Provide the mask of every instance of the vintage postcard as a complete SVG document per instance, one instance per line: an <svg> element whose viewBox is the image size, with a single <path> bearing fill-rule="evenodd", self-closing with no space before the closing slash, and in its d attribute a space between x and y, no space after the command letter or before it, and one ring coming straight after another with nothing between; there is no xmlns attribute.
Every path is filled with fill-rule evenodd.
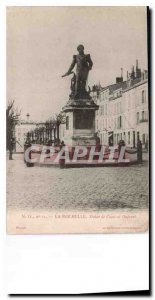
<svg viewBox="0 0 155 300"><path fill-rule="evenodd" d="M148 10L145 6L137 7L51 7L7 7L7 97L6 101L7 143L6 147L7 173L7 234L92 233L136 233L148 230L149 218L149 108L148 85L148 59L147 55L148 47L148 30L147 26Z"/></svg>

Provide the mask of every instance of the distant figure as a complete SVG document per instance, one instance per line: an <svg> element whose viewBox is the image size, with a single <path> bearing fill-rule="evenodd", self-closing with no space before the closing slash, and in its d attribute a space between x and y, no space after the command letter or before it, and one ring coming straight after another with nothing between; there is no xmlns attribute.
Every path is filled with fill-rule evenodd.
<svg viewBox="0 0 155 300"><path fill-rule="evenodd" d="M145 147L145 148L148 153L148 140L146 140Z"/></svg>
<svg viewBox="0 0 155 300"><path fill-rule="evenodd" d="M137 143L137 159L138 163L142 163L142 142L139 140Z"/></svg>
<svg viewBox="0 0 155 300"><path fill-rule="evenodd" d="M63 140L60 145L60 151L64 146L65 148L65 144Z"/></svg>
<svg viewBox="0 0 155 300"><path fill-rule="evenodd" d="M96 145L100 145L100 139L97 135L96 140Z"/></svg>
<svg viewBox="0 0 155 300"><path fill-rule="evenodd" d="M13 156L13 152L15 149L16 142L14 137L13 136L10 140L9 151L9 160L12 160L13 159L12 154Z"/></svg>
<svg viewBox="0 0 155 300"><path fill-rule="evenodd" d="M119 153L121 151L121 147L124 146L125 146L125 141L124 140L120 140L118 144Z"/></svg>

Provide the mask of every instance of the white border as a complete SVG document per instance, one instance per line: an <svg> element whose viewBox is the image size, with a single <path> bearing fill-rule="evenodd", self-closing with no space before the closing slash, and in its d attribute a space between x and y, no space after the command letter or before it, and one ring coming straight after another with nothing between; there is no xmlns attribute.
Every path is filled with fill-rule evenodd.
<svg viewBox="0 0 155 300"><path fill-rule="evenodd" d="M0 149L1 159L1 182L0 221L0 226L1 234L0 239L3 243L3 279L4 284L1 290L2 299L6 299L7 292L22 293L66 293L89 292L117 291L121 290L144 289L148 289L148 233L143 234L109 235L76 235L22 236L6 236L5 231L5 164L5 146L4 142L5 136L5 83L5 6L33 6L64 5L92 5L96 6L101 5L110 6L147 5L154 9L154 1L148 1L85 1L81 0L75 1L66 1L60 0L56 1L38 0L0 0L0 34L1 56L2 68L0 68L0 79L2 90L0 87L1 119L1 145Z"/></svg>

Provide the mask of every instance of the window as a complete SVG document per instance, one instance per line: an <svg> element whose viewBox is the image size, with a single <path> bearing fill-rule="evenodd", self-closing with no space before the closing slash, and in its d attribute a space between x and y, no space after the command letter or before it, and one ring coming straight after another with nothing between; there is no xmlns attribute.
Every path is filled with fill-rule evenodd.
<svg viewBox="0 0 155 300"><path fill-rule="evenodd" d="M70 129L69 128L69 116L67 116L66 119L66 130Z"/></svg>
<svg viewBox="0 0 155 300"><path fill-rule="evenodd" d="M102 115L104 115L104 104L102 107Z"/></svg>
<svg viewBox="0 0 155 300"><path fill-rule="evenodd" d="M142 111L142 122L144 119L144 111Z"/></svg>
<svg viewBox="0 0 155 300"><path fill-rule="evenodd" d="M143 89L142 94L142 103L146 102L145 101L145 91Z"/></svg>
<svg viewBox="0 0 155 300"><path fill-rule="evenodd" d="M130 144L130 132L128 132L128 144Z"/></svg>
<svg viewBox="0 0 155 300"><path fill-rule="evenodd" d="M118 128L121 128L122 126L122 116L119 116L118 119Z"/></svg>
<svg viewBox="0 0 155 300"><path fill-rule="evenodd" d="M142 134L142 143L145 144L145 134Z"/></svg>
<svg viewBox="0 0 155 300"><path fill-rule="evenodd" d="M123 135L123 139L126 143L126 135L124 131Z"/></svg>
<svg viewBox="0 0 155 300"><path fill-rule="evenodd" d="M100 134L100 141L102 145L102 134Z"/></svg>
<svg viewBox="0 0 155 300"><path fill-rule="evenodd" d="M105 109L105 113L107 116L107 105L106 103Z"/></svg>
<svg viewBox="0 0 155 300"><path fill-rule="evenodd" d="M117 134L117 145L119 142L119 134Z"/></svg>
<svg viewBox="0 0 155 300"><path fill-rule="evenodd" d="M117 103L116 106L116 112L118 115L119 111L119 103Z"/></svg>
<svg viewBox="0 0 155 300"><path fill-rule="evenodd" d="M133 146L135 149L135 131L133 131Z"/></svg>
<svg viewBox="0 0 155 300"><path fill-rule="evenodd" d="M140 139L140 136L138 131L137 134L137 143Z"/></svg>
<svg viewBox="0 0 155 300"><path fill-rule="evenodd" d="M139 112L137 112L137 123L139 123Z"/></svg>

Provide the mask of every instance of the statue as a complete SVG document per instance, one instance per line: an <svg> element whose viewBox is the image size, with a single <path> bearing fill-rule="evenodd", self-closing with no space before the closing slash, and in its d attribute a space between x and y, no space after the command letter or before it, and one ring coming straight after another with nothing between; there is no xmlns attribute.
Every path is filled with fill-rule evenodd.
<svg viewBox="0 0 155 300"><path fill-rule="evenodd" d="M75 92L76 78L76 76L74 72L70 72L74 74L72 78L71 79L71 86L70 87L71 91L70 98L74 98Z"/></svg>
<svg viewBox="0 0 155 300"><path fill-rule="evenodd" d="M77 48L79 54L75 55L73 55L73 60L71 65L69 69L62 77L64 77L74 73L73 77L71 80L71 91L70 98L75 99L90 99L89 91L88 93L86 90L86 85L89 71L92 69L93 63L91 59L90 54L84 54L84 47L83 45L79 45ZM73 72L71 71L74 69L75 65L77 66L76 70L76 74Z"/></svg>

